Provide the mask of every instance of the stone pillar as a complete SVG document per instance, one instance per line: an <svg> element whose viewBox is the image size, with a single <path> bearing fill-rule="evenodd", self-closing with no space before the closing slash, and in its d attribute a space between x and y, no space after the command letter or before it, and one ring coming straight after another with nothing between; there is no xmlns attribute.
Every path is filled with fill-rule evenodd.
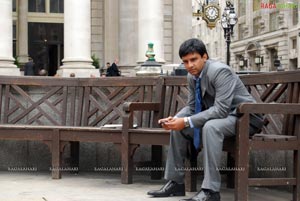
<svg viewBox="0 0 300 201"><path fill-rule="evenodd" d="M14 65L13 52L13 31L12 6L12 1L10 0L1 0L0 3L0 23L1 27L0 42L0 75L20 75L20 70Z"/></svg>
<svg viewBox="0 0 300 201"><path fill-rule="evenodd" d="M173 5L173 62L176 63L181 63L181 60L178 53L180 45L186 40L192 37L192 28L191 30L192 24L192 11L193 13L192 6L192 1L173 0Z"/></svg>
<svg viewBox="0 0 300 201"><path fill-rule="evenodd" d="M138 63L143 62L147 59L145 55L147 48L148 43L154 43L154 50L156 61L161 63L165 63L164 56L164 50L163 31L164 27L163 14L163 1L159 0L139 0L138 5Z"/></svg>
<svg viewBox="0 0 300 201"><path fill-rule="evenodd" d="M298 29L299 33L298 31L297 44L297 48L296 48L298 56L297 57L297 68L299 71L300 67L300 14L299 16ZM300 12L300 5L299 7L299 14Z"/></svg>
<svg viewBox="0 0 300 201"><path fill-rule="evenodd" d="M104 30L104 50L105 48L104 55L104 63L108 62L112 63L116 58L119 58L119 29L119 14L118 9L119 11L119 5L118 7L119 1L117 0L105 0L104 3L104 23L105 21Z"/></svg>
<svg viewBox="0 0 300 201"><path fill-rule="evenodd" d="M87 0L65 0L64 3L64 55L63 64L58 71L58 75L62 77L69 77L71 73L75 73L75 77L82 77L99 76L99 71L92 66L91 53L91 1Z"/></svg>
<svg viewBox="0 0 300 201"><path fill-rule="evenodd" d="M26 64L24 63L28 62L28 16L27 18L28 10L28 0L19 0L18 9L18 52L19 62L22 64Z"/></svg>
<svg viewBox="0 0 300 201"><path fill-rule="evenodd" d="M137 28L138 24L138 0L119 0L119 21L120 22L119 27L119 66L122 66L120 70L121 70L123 75L123 66L132 68L136 66L137 57L138 53L138 42L137 44L138 38ZM118 12L118 11L114 11L114 12Z"/></svg>

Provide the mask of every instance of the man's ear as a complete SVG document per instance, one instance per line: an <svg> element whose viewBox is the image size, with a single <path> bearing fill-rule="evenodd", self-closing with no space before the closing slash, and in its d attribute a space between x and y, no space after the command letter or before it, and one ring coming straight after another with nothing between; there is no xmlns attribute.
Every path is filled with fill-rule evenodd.
<svg viewBox="0 0 300 201"><path fill-rule="evenodd" d="M208 58L208 55L206 53L201 57L205 60L209 59Z"/></svg>

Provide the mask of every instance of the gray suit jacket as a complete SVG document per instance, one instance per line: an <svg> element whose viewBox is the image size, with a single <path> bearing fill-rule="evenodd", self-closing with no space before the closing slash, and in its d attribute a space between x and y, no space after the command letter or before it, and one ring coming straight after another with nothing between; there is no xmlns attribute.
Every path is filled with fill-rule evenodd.
<svg viewBox="0 0 300 201"><path fill-rule="evenodd" d="M237 115L236 110L240 103L247 102L255 102L254 98L251 96L242 82L236 74L230 67L223 63L217 61L211 60L207 60L204 67L202 71L201 80L202 102L202 112L194 115L195 107L195 81L190 73L187 76L189 93L188 104L175 116L180 117L190 116L192 122L194 126L198 128L202 127L208 121L212 119L220 119L225 118L229 115ZM256 115L251 117L250 122L257 128L261 128L263 123L261 115Z"/></svg>

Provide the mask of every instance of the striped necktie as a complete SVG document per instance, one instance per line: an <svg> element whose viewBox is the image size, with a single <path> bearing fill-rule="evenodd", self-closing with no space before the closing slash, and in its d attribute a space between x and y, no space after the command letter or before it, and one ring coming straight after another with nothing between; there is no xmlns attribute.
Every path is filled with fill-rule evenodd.
<svg viewBox="0 0 300 201"><path fill-rule="evenodd" d="M201 93L201 78L197 78L196 82L195 95L195 114L201 112L201 100L202 102ZM198 128L194 127L194 145L197 151L199 147L200 146L200 142L201 132L200 128Z"/></svg>

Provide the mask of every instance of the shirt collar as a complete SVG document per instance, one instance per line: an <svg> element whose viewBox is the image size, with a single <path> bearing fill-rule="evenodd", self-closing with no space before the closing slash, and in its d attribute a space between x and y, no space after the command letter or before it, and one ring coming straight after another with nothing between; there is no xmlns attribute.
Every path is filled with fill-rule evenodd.
<svg viewBox="0 0 300 201"><path fill-rule="evenodd" d="M193 75L193 79L196 80L199 78L201 79L203 75L203 72L204 68L203 68L199 76L199 77Z"/></svg>

